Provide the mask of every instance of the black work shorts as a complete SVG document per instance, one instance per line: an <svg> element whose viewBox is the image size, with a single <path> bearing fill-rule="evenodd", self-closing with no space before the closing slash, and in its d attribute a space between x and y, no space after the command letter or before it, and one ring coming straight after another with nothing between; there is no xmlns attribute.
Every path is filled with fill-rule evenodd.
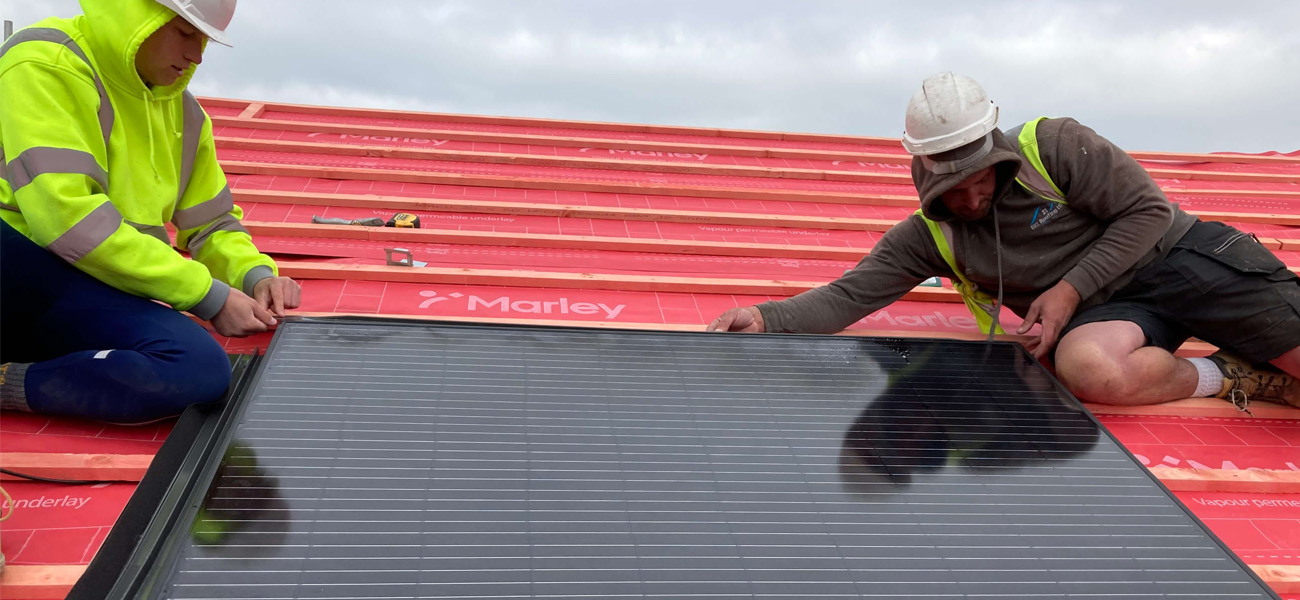
<svg viewBox="0 0 1300 600"><path fill-rule="evenodd" d="M1166 256L1139 270L1130 283L1116 292L1107 302L1079 311L1064 329L1062 335L1083 324L1116 320L1133 322L1141 327L1149 344L1173 351L1192 335L1258 364L1267 362L1300 345L1300 279L1253 236L1218 222L1197 222Z"/></svg>

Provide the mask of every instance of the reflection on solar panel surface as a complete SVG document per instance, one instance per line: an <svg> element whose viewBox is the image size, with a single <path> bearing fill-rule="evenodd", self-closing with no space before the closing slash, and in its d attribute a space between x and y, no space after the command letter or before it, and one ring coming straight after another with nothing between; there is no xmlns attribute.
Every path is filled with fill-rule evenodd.
<svg viewBox="0 0 1300 600"><path fill-rule="evenodd" d="M393 599L398 598L1274 598L1017 347L963 342L805 336L690 334L359 322L288 322L277 335L198 515L159 592L165 598Z"/></svg>

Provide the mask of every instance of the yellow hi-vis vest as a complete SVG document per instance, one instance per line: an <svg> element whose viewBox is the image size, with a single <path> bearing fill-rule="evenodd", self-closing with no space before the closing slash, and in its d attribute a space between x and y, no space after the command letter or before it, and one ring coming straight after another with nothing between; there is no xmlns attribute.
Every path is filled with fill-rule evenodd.
<svg viewBox="0 0 1300 600"><path fill-rule="evenodd" d="M916 213L924 220L942 257L957 277L952 283L955 290L960 294L968 309L974 317L982 333L989 333L995 323L996 297L982 290L975 284L967 279L958 267L950 243L950 227L947 223L934 221L926 218L919 209ZM1018 141L1019 152L1027 160L1027 164L1023 164L1015 180L1028 191L1050 202L1066 204L1065 196L1052 180L1044 167L1039 153L1036 129L1038 123L1048 117L1041 117L1030 121L1019 127L1019 133L1014 129L1007 132L1008 137L1015 137ZM1004 334L1004 330L997 325L995 333Z"/></svg>

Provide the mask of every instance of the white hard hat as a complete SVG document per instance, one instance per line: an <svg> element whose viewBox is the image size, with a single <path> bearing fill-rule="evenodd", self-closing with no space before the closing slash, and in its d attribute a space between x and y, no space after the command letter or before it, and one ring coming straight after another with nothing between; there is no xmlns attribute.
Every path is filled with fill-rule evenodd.
<svg viewBox="0 0 1300 600"><path fill-rule="evenodd" d="M927 78L908 104L905 120L905 130L902 140L905 149L914 156L921 156L927 167L933 170L931 162L923 158L957 149L985 138L981 150L974 152L982 158L992 146L991 134L998 121L998 106L989 99L979 83L968 77L945 72ZM973 164L971 153L965 153L964 162ZM947 168L937 172L954 172L951 165Z"/></svg>
<svg viewBox="0 0 1300 600"><path fill-rule="evenodd" d="M223 45L231 46L230 40L225 31L233 17L237 0L156 0L173 11L214 41Z"/></svg>

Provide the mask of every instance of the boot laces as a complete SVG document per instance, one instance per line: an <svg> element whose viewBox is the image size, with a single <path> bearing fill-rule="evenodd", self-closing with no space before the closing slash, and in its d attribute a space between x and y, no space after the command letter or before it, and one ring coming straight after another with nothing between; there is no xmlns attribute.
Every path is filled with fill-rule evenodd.
<svg viewBox="0 0 1300 600"><path fill-rule="evenodd" d="M1245 391L1241 389L1239 382L1234 382L1232 388L1229 392L1227 399L1231 402L1238 411L1253 417L1253 413L1249 409L1250 400L1248 395Z"/></svg>

